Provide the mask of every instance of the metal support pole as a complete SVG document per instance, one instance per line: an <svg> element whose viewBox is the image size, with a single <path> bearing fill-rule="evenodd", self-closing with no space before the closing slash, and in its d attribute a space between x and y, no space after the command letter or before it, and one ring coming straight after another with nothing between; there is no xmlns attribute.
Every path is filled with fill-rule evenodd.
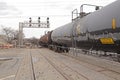
<svg viewBox="0 0 120 80"><path fill-rule="evenodd" d="M20 48L23 44L23 34L22 36L23 32L23 23L19 23L19 46Z"/></svg>

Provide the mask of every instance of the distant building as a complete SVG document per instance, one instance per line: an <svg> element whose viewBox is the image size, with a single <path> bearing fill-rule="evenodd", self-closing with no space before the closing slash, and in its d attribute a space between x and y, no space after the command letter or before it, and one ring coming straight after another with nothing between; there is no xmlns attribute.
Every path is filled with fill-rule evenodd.
<svg viewBox="0 0 120 80"><path fill-rule="evenodd" d="M4 44L8 44L7 43L6 39L8 38L4 35L0 35L0 45Z"/></svg>

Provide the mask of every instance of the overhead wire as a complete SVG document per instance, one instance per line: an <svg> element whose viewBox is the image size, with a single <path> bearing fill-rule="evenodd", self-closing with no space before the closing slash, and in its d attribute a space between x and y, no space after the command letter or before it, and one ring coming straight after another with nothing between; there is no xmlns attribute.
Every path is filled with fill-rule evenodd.
<svg viewBox="0 0 120 80"><path fill-rule="evenodd" d="M46 16L0 16L0 18L23 18L36 17L68 17L72 15L48 15Z"/></svg>

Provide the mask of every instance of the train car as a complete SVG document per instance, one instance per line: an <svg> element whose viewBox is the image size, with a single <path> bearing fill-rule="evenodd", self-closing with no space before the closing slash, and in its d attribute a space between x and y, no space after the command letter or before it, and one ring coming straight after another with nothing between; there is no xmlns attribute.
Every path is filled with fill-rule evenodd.
<svg viewBox="0 0 120 80"><path fill-rule="evenodd" d="M115 2L105 7L90 14L84 17L79 19L77 23L76 29L76 33L74 35L78 37L75 38L76 44L77 42L76 46L80 48L85 48L89 49L102 50L106 52L115 52L120 54L120 25L119 21L120 19L120 13L119 9L120 5L120 1L115 1Z"/></svg>
<svg viewBox="0 0 120 80"><path fill-rule="evenodd" d="M107 52L115 52L119 54L120 54L120 22L119 24L120 18L120 9L119 11L120 5L120 1L116 0L118 1L116 1L105 7L92 13L87 13L81 12L79 17L72 22L60 27L56 29L52 32L51 37L53 44L56 45L57 49L59 50L60 46L63 47L73 47L85 49L101 50ZM57 47L58 45L59 47Z"/></svg>
<svg viewBox="0 0 120 80"><path fill-rule="evenodd" d="M52 40L54 45L56 45L63 46L61 45L68 47L73 46L71 45L72 41L71 43L71 37L73 33L72 34L73 27L73 23L69 23L65 25L58 28L54 30L51 36Z"/></svg>
<svg viewBox="0 0 120 80"><path fill-rule="evenodd" d="M52 43L51 36L52 31L49 31L49 32L41 37L39 41L39 45L43 46L44 47L48 47L48 45L50 45Z"/></svg>
<svg viewBox="0 0 120 80"><path fill-rule="evenodd" d="M72 47L72 40L71 40L73 33L73 23L69 23L67 24L62 26L54 30L53 31L51 35L52 43L52 48L54 51L61 52L65 51L68 52L69 51L69 47Z"/></svg>

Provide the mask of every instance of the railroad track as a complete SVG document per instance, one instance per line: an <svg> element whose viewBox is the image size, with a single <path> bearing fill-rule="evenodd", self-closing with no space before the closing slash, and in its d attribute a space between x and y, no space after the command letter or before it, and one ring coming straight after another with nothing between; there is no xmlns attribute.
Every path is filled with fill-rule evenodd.
<svg viewBox="0 0 120 80"><path fill-rule="evenodd" d="M75 80L73 78L69 77L70 76L65 73L64 72L63 70L56 65L49 59L43 55L41 53L41 56L43 56L54 69L62 75L65 79L66 80ZM40 52L39 51L39 53L40 53Z"/></svg>
<svg viewBox="0 0 120 80"><path fill-rule="evenodd" d="M20 62L20 63L16 72L14 80L18 79L17 78L18 73L20 69L21 63L22 65L23 58Z"/></svg>
<svg viewBox="0 0 120 80"><path fill-rule="evenodd" d="M51 63L52 67L54 67L56 70L57 71L67 80L76 80L72 77L73 76L65 72L62 68L62 66L58 66L58 65L53 62L54 61L56 60L54 60L49 57L49 58L43 55L43 54L39 54L42 55L49 63L50 65ZM74 72L77 76L81 76L83 79L84 80L90 80L88 78L81 74L77 71L68 66L63 63L59 62L62 64L60 65L64 65L64 66L72 71L72 74ZM40 53L40 52L39 51L39 53Z"/></svg>
<svg viewBox="0 0 120 80"><path fill-rule="evenodd" d="M34 65L32 55L31 50L29 50L29 53L25 54L21 61L20 62L19 66L16 73L14 80L36 80L34 68Z"/></svg>
<svg viewBox="0 0 120 80"><path fill-rule="evenodd" d="M94 68L90 68L90 66L86 65L82 65L90 69L103 74L109 77L114 79L115 80L120 80L118 79L117 79L111 76L106 75L108 74L102 73L103 72L107 71L112 72L118 75L120 75L120 73L116 72L112 70L106 69L108 68L98 66L93 64L91 64L87 62L86 63L90 65L95 66L102 69L103 70L95 70ZM74 61L79 64L81 64L78 59L75 59ZM72 69L72 68L63 63L63 64ZM78 74L80 73L78 72L77 72ZM77 60L77 61L76 62L76 60ZM61 61L61 63L62 63L62 62Z"/></svg>
<svg viewBox="0 0 120 80"><path fill-rule="evenodd" d="M103 73L109 70L103 68L101 69L96 69L92 68L91 70L91 66L82 64L78 61L70 58L67 58L67 57L59 54L51 51L52 52L46 50L42 50L42 52L41 52L38 50L33 50L35 51L29 50L29 54L27 51L28 54L25 54L23 60L21 60L20 69L19 68L18 73L15 80L36 80L47 79L49 80L50 75L49 74L53 74L55 78L53 79L66 80L95 80L99 78L99 79L100 80L119 80L119 79L113 76L113 77L108 74L109 75L107 75ZM36 55L38 59L40 59L40 61L38 60L36 64L34 60L36 57ZM94 76L97 76L98 78L94 78ZM37 54L32 54L33 52ZM45 69L44 67L44 65L46 65ZM46 71L46 69L48 70L50 71ZM100 77L103 76L104 78ZM38 66L39 64L40 66ZM42 64L43 66L41 66ZM46 74L47 72L48 74ZM59 74L59 78L58 76ZM42 62L44 63L41 63ZM55 74L57 75L54 75ZM29 76L26 76L27 75ZM100 79L101 78L103 79Z"/></svg>
<svg viewBox="0 0 120 80"><path fill-rule="evenodd" d="M65 63L64 60L61 61L61 59L59 59L53 55L51 55L50 53L46 54L46 57L48 55L47 59L50 60L54 65L57 65L59 67L59 69L61 69L62 71L64 71L63 68L66 67L67 69L70 69L71 71L74 72L76 75L79 75L82 76L85 80L91 80L90 77L89 77L88 76L86 77L86 75L82 73L82 74L79 71L77 71L78 70L73 68L74 68ZM96 67L101 68L100 70L98 69L97 71L96 69L90 68L90 66L87 65L87 66L86 65L82 65L85 66L87 68L100 74L106 76L106 79L110 79L110 80L120 80L117 78L116 77L108 75L110 75L103 72L107 72L107 71L111 73L112 72L112 73L115 73L116 75L120 75L119 73L111 70L107 69L103 67L100 67L95 65L92 65L92 64L88 63L89 65L96 66ZM81 65L81 63L77 61L74 61ZM53 52L52 54L56 54L57 55L58 54ZM69 61L71 61L70 59ZM70 75L69 77L71 77ZM56 63L58 63L56 64ZM63 67L63 66L65 66ZM67 74L67 75L69 75ZM43 54L42 54L43 55ZM44 54L45 55L45 54ZM49 54L49 55L48 54ZM54 57L54 58L53 57Z"/></svg>
<svg viewBox="0 0 120 80"><path fill-rule="evenodd" d="M31 70L33 77L32 75L32 80L36 80L34 68L34 62L33 64L32 54L30 50L30 54L31 66Z"/></svg>

